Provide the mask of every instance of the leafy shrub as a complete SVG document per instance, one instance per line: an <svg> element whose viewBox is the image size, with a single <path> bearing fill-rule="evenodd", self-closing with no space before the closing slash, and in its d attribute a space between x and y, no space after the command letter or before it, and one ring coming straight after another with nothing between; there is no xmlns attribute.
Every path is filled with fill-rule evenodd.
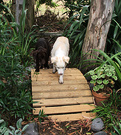
<svg viewBox="0 0 121 135"><path fill-rule="evenodd" d="M67 25L69 25L70 26L65 33L66 36L69 37L71 44L71 49L70 54L71 60L70 58L71 63L70 66L81 68L81 65L85 64L82 62L87 62L85 61L80 61L83 60L82 55L82 47L86 31L86 29L89 17L89 13L90 1L85 1L85 4L83 0L81 1L76 0L72 2L75 4L70 4L71 7L73 7L73 13L74 13L72 17L70 17ZM108 55L111 56L113 55L111 54L116 54L117 52L121 52L121 31L120 33L121 23L120 16L121 12L120 10L121 6L121 2L120 0L116 0L115 3L114 11L113 13L112 20L110 28L108 35L107 40L105 51L107 53L112 53ZM69 6L68 2L69 3L71 3L70 1L66 0L67 6ZM100 62L99 60L96 64L100 64ZM92 60L93 62L95 64L95 60Z"/></svg>
<svg viewBox="0 0 121 135"><path fill-rule="evenodd" d="M0 109L1 117L5 119L7 121L11 122L11 118L14 122L14 119L21 118L19 117L23 118L30 113L32 108L31 106L32 100L31 91L31 83L29 79L30 71L28 71L26 67L30 65L31 64L30 57L29 47L31 40L32 42L33 36L31 39L31 32L27 35L25 32L24 22L21 22L20 25L16 24L13 17L10 12L9 14L11 17L11 21L10 23L2 11L0 14L0 63ZM25 61L22 56L27 57ZM23 14L22 18L25 18L25 14ZM19 28L19 31L17 31L17 28ZM3 6L6 8L8 7ZM20 32L22 31L23 33Z"/></svg>
<svg viewBox="0 0 121 135"><path fill-rule="evenodd" d="M89 3L86 3L86 5L83 5L83 2L85 1L82 0L77 6L77 10L75 11L73 16L69 18L68 23L67 21L67 26L69 25L70 27L65 31L64 35L68 37L70 41L70 59L71 63L70 66L76 67L80 66L77 64L79 63L82 52L82 47L86 30L87 25L89 16ZM78 10L79 7L80 10Z"/></svg>
<svg viewBox="0 0 121 135"><path fill-rule="evenodd" d="M36 10L39 10L37 9L41 6L40 5L45 3L47 5L51 7L56 7L58 5L56 3L51 0L35 0L36 4Z"/></svg>
<svg viewBox="0 0 121 135"><path fill-rule="evenodd" d="M82 6L84 6L88 4L89 2L90 4L90 0L80 0L82 1L78 0L74 0L72 1L68 0L64 0L64 6L70 10L65 13L68 13L69 15L68 14L69 18L73 16L76 10L78 13L82 8Z"/></svg>
<svg viewBox="0 0 121 135"><path fill-rule="evenodd" d="M100 50L93 49L93 51L98 51L100 53L100 57L98 57L95 59L92 60L96 62L92 64L96 65L95 64L95 63L100 65L99 68L103 66L104 64L108 64L114 67L115 69L116 74L117 78L118 78L116 83L119 89L121 86L121 59L120 55L121 57L121 52L115 53L117 54L112 54L112 56L111 56Z"/></svg>
<svg viewBox="0 0 121 135"><path fill-rule="evenodd" d="M121 15L121 9L120 11L121 7L121 1L119 0L115 0L114 13L113 11L112 19L110 27L107 38L106 48L106 52L108 53L112 53L114 54L118 52L121 52L121 47L117 44L121 44L121 37L120 39L121 35L121 29L120 31L121 21L120 17Z"/></svg>
<svg viewBox="0 0 121 135"><path fill-rule="evenodd" d="M114 67L110 65L105 64L99 68L98 67L93 70L91 70L87 73L91 76L91 80L90 83L93 84L94 84L93 90L95 91L99 91L102 92L104 91L102 90L107 91L107 87L109 87L113 88L116 80L117 80L117 75L116 77L115 69Z"/></svg>

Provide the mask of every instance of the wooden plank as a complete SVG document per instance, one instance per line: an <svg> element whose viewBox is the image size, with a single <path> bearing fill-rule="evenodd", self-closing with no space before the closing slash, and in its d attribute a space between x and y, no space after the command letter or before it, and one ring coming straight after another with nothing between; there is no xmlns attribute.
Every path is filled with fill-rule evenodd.
<svg viewBox="0 0 121 135"><path fill-rule="evenodd" d="M63 98L61 97L65 98L69 97L74 98L72 97L86 96L91 96L91 94L92 96L91 91L87 90L84 90L83 93L81 89L80 91L77 90L73 91L68 91L60 92L62 91L54 92L41 92L37 93L33 92L32 95L33 95L33 99L37 99L40 98L38 99L45 98Z"/></svg>
<svg viewBox="0 0 121 135"><path fill-rule="evenodd" d="M49 79L53 77L54 77L54 81L56 77L57 79L59 76L57 72L54 74L53 74L51 70L53 69L43 69L39 71L41 72L38 73L34 72L33 68L31 74L31 79L34 80L43 80L43 78L47 79L49 76ZM84 77L82 73L77 69L73 70L74 69L69 69L65 70L65 72L64 77L67 78L80 79L84 79ZM77 78L72 78L75 76ZM44 78L43 76L44 74Z"/></svg>
<svg viewBox="0 0 121 135"><path fill-rule="evenodd" d="M40 72L34 72L33 70L32 74L33 76L36 75L43 75L44 74L46 76L51 75L55 75L59 73L55 72L57 73L52 73L52 69L46 69L48 70L44 69L42 70L38 71ZM79 70L71 71L72 70L68 71L70 70L65 70L64 73L66 75L79 75L79 73L82 77L83 75Z"/></svg>
<svg viewBox="0 0 121 135"><path fill-rule="evenodd" d="M37 102L39 103L35 103L33 104L34 108L36 106L40 107L38 106L52 106L61 105L65 105L74 104L72 105L76 104L93 103L93 98L91 97L80 97L76 98L67 98L53 99L44 99L38 100L34 100L32 101Z"/></svg>
<svg viewBox="0 0 121 135"><path fill-rule="evenodd" d="M53 81L48 80L50 81L44 80L46 81L41 81L37 80L39 81L33 80L32 81L32 86L38 86L42 85L40 86L45 85L50 85L50 86L54 85L58 85L59 83L58 84L58 79L57 79ZM76 82L73 80L64 80L64 84L62 85L71 85L76 84L74 85L78 84L76 85L85 84L86 86L87 82L85 79L80 79L82 80L76 80Z"/></svg>
<svg viewBox="0 0 121 135"><path fill-rule="evenodd" d="M75 91L76 90L82 90L89 89L89 86L84 84L76 85L61 85L60 83L60 87L56 85L57 86L48 86L50 85L43 86L39 87L41 86L34 86L33 88L33 92L37 92L48 91L58 91L67 90L65 91L71 90Z"/></svg>
<svg viewBox="0 0 121 135"><path fill-rule="evenodd" d="M54 120L52 121L58 121L56 122L62 121L60 122L67 121L74 121L86 118L87 119L91 119L95 117L95 114L93 113L83 113L85 114L81 113L76 113L78 114L72 114L58 115L51 115L50 118Z"/></svg>
<svg viewBox="0 0 121 135"><path fill-rule="evenodd" d="M31 77L36 76L40 76L44 75L45 77L48 76L54 76L54 75L58 76L58 75L57 71L56 73L52 73L52 71L50 72L51 71L47 72L43 70L43 72L39 71L41 72L35 72L31 75L34 75ZM65 71L64 74L65 76L69 76L74 75L74 76L78 75L83 76L83 75L80 71L78 72L73 72L75 73L71 72L70 73Z"/></svg>
<svg viewBox="0 0 121 135"><path fill-rule="evenodd" d="M49 80L54 81L59 79L59 76L54 76L56 75L46 77L43 75L40 76L39 74L38 76L34 76L31 78L32 80L41 81L48 81L46 80L51 81ZM82 76L72 76L74 75L66 76L64 75L63 79L64 77L64 82L66 80L70 81L71 80L79 80L86 79Z"/></svg>
<svg viewBox="0 0 121 135"><path fill-rule="evenodd" d="M85 111L83 112L88 111L89 111L95 108L94 105L89 105L85 104L81 105L83 104L79 105L75 105L65 106L51 107L44 107L44 111L45 114L59 114L64 113L62 114L67 113L72 113ZM41 109L42 111L43 108L35 108L34 114L38 114Z"/></svg>
<svg viewBox="0 0 121 135"><path fill-rule="evenodd" d="M70 74L68 75L73 74L77 74L84 75L80 72L81 71L76 68L66 68L65 73L66 74ZM49 74L47 73L52 74L53 74L52 71L52 69L40 69L39 74ZM34 75L32 74L36 73L35 70L36 69L31 69L31 74Z"/></svg>

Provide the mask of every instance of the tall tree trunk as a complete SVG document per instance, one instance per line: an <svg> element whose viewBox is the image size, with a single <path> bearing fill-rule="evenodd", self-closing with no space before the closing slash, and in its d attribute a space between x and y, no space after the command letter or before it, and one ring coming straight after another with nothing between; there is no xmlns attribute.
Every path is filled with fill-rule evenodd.
<svg viewBox="0 0 121 135"><path fill-rule="evenodd" d="M84 55L84 59L91 59L96 58L93 56L95 55L97 56L100 54L97 52L92 51L92 49L96 49L104 51L106 42L106 40L110 25L113 11L114 7L115 0L91 0L91 5L89 19L86 33L82 49ZM94 55L90 55L93 53ZM89 55L86 54L89 53Z"/></svg>
<svg viewBox="0 0 121 135"><path fill-rule="evenodd" d="M29 29L31 28L34 22L34 0L26 0L26 9L29 9L27 10L26 23L26 28ZM20 18L21 13L23 4L23 0L12 0L12 6L11 10L13 14L15 17L16 22L19 24Z"/></svg>
<svg viewBox="0 0 121 135"><path fill-rule="evenodd" d="M34 8L35 0L26 0L26 8L28 9L27 14L26 22L27 24L29 30L32 26L34 22Z"/></svg>

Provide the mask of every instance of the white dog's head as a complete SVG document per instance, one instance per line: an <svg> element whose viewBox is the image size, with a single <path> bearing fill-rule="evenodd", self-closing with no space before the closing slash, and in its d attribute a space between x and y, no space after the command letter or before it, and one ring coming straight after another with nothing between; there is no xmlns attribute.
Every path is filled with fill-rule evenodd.
<svg viewBox="0 0 121 135"><path fill-rule="evenodd" d="M63 75L64 74L65 66L66 68L66 63L69 63L70 58L67 56L60 57L54 56L55 57L51 57L51 62L55 64L57 70L59 75Z"/></svg>

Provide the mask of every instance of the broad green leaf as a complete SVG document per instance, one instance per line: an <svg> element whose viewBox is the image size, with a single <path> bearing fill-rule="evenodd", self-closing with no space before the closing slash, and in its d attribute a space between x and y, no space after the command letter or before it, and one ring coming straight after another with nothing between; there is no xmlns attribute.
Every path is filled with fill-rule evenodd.
<svg viewBox="0 0 121 135"><path fill-rule="evenodd" d="M102 82L102 80L97 80L96 82L99 84L103 83Z"/></svg>
<svg viewBox="0 0 121 135"><path fill-rule="evenodd" d="M104 87L103 83L102 85L99 85L100 90L101 89L105 88Z"/></svg>
<svg viewBox="0 0 121 135"><path fill-rule="evenodd" d="M92 79L95 80L98 78L97 75L95 75L91 76Z"/></svg>
<svg viewBox="0 0 121 135"><path fill-rule="evenodd" d="M93 89L94 91L98 91L99 89L99 87L98 86L94 86Z"/></svg>
<svg viewBox="0 0 121 135"><path fill-rule="evenodd" d="M92 70L90 71L89 72L90 75L94 75L94 70Z"/></svg>
<svg viewBox="0 0 121 135"><path fill-rule="evenodd" d="M26 130L29 125L28 124L26 125L22 128L22 132Z"/></svg>
<svg viewBox="0 0 121 135"><path fill-rule="evenodd" d="M90 82L91 84L95 84L96 82L96 80L91 80Z"/></svg>
<svg viewBox="0 0 121 135"><path fill-rule="evenodd" d="M103 79L103 84L107 85L109 82L109 81L105 79L104 81Z"/></svg>
<svg viewBox="0 0 121 135"><path fill-rule="evenodd" d="M102 73L101 78L105 78L105 74L103 74Z"/></svg>
<svg viewBox="0 0 121 135"><path fill-rule="evenodd" d="M116 81L118 79L117 76L112 76L112 78Z"/></svg>
<svg viewBox="0 0 121 135"><path fill-rule="evenodd" d="M21 130L22 126L21 124L22 122L22 118L21 118L17 121L16 126L19 130L20 127Z"/></svg>
<svg viewBox="0 0 121 135"><path fill-rule="evenodd" d="M106 74L109 78L110 76L111 78L112 74L111 72L107 72Z"/></svg>

